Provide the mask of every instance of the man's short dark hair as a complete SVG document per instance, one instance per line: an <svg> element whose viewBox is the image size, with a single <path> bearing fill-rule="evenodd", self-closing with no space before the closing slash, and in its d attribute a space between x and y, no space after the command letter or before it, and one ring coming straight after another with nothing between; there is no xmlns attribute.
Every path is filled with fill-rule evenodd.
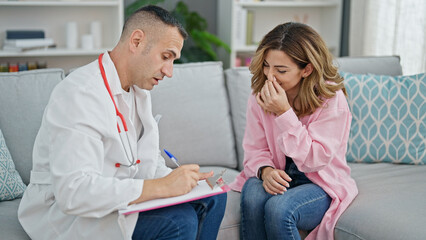
<svg viewBox="0 0 426 240"><path fill-rule="evenodd" d="M135 19L133 18L139 18L138 16L142 15L144 16L148 15L157 20L159 20L163 23L169 26L176 27L177 27L180 33L184 39L187 39L188 35L188 34L179 21L170 13L166 10L160 7L153 5L148 5L143 7L142 7L135 11L126 21L123 27L123 34L125 34L126 30L127 29L129 24ZM144 14L147 13L149 14Z"/></svg>

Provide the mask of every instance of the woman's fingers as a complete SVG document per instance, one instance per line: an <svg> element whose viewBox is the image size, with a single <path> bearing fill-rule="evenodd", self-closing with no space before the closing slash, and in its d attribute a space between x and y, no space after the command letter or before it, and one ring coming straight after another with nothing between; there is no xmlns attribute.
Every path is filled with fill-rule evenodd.
<svg viewBox="0 0 426 240"><path fill-rule="evenodd" d="M278 169L274 169L274 170L268 172L266 176L264 176L263 181L263 185L265 189L268 193L276 195L277 194L283 194L286 190L287 192L287 187L289 187L289 183L282 177L283 175L286 179L290 179L287 174L283 171Z"/></svg>

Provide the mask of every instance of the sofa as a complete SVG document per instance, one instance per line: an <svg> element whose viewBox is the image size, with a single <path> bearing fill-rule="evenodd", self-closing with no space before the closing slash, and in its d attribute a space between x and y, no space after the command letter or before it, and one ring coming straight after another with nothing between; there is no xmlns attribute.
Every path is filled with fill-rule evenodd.
<svg viewBox="0 0 426 240"><path fill-rule="evenodd" d="M151 91L153 106L153 115L159 119L160 139L160 146L170 151L183 163L199 163L204 171L214 170L217 174L225 169L224 180L230 184L243 167L243 157L242 140L244 133L246 104L250 91L250 74L247 68L243 67L224 70L220 62L205 62L175 65L172 79L165 79ZM417 133L408 132L400 126L390 130L397 134L400 130L404 136L415 133L417 145L406 144L416 156L413 162L401 163L401 159L385 158L381 156L377 159L371 158L368 148L377 155L376 150L363 146L369 139L360 138L359 134L368 119L357 119L355 115L352 124L359 129L352 128L348 149L351 153L349 165L359 190L358 196L340 218L335 228L335 239L341 240L380 239L425 239L426 206L425 113L424 94L423 101L414 120ZM18 176L24 184L28 184L32 165L32 150L35 137L39 129L44 108L55 85L66 76L62 69L45 69L14 73L0 73L0 128ZM336 63L342 75L349 74L351 78L355 76L384 75L395 76L402 75L400 60L396 55L384 57L357 57L336 59ZM17 220L17 210L20 202L19 193L14 199L0 202L0 239L30 239ZM229 191L226 211L217 239L229 240L239 238L240 206L240 193ZM364 91L357 91L356 96L364 102L368 102L367 98L363 100ZM423 91L426 80L423 75L418 88ZM367 156L359 159L354 155ZM398 116L392 121L399 122ZM371 159L365 162L362 158ZM356 90L358 86L350 86ZM351 94L347 99L350 103ZM380 91L373 94L380 95ZM2 180L1 184L7 184ZM385 107L387 102L382 103Z"/></svg>

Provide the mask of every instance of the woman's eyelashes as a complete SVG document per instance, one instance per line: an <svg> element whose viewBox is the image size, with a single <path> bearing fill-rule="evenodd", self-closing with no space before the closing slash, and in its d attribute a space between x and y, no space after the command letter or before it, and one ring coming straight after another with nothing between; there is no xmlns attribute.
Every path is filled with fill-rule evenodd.
<svg viewBox="0 0 426 240"><path fill-rule="evenodd" d="M277 72L281 74L283 74L287 72L286 70L281 70L277 69ZM270 67L268 63L264 62L263 65L264 68L269 68Z"/></svg>

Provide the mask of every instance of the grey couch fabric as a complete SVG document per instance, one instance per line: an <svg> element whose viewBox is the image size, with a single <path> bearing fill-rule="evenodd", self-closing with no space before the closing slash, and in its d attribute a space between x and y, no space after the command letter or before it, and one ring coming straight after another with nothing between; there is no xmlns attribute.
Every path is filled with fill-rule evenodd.
<svg viewBox="0 0 426 240"><path fill-rule="evenodd" d="M35 138L41 123L43 112L54 86L64 77L64 73L62 69L48 69L46 70L37 70L18 73L0 73L0 128L3 134L16 168L25 184L29 183L30 170L32 169L32 151ZM4 201L0 202L0 239L29 239L18 221L17 214L20 199L16 199L11 201Z"/></svg>
<svg viewBox="0 0 426 240"><path fill-rule="evenodd" d="M234 135L232 129L231 118L226 90L224 86L224 77L221 62L208 62L206 63L196 63L179 65L175 65L172 79L166 79L151 91L153 107L153 116L160 114L162 117L159 123L160 133L160 147L170 151L183 163L199 163L203 165L211 165L236 168L237 164L234 139ZM166 155L163 156L167 159Z"/></svg>
<svg viewBox="0 0 426 240"><path fill-rule="evenodd" d="M230 69L223 71L221 63L216 62L175 65L173 79L166 79L152 91L153 109L154 115L161 114L160 129L160 147L170 150L184 163L199 163L205 171L213 170L217 173L227 168L224 178L227 182L231 182L242 168L243 152L241 145L244 133L246 104L250 91L250 74L247 68ZM360 194L338 222L335 232L335 239L420 239L426 235L421 225L426 221L424 202L426 187L423 180L426 175L426 166L413 166L386 164L358 164L350 164L358 185ZM52 89L64 76L61 69L50 69L11 74L0 74L0 128L3 132L15 164L25 183L29 182L29 173L32 167L31 159L33 143L40 124L42 114ZM394 75L402 75L398 57L377 57L365 58L339 58L336 63L344 71L359 73L368 73ZM17 219L17 210L20 199L0 202L0 239L28 239ZM240 206L239 208L240 194L231 190L228 194L227 210L217 239L239 239Z"/></svg>
<svg viewBox="0 0 426 240"><path fill-rule="evenodd" d="M40 125L44 109L49 99L50 94L54 87L64 76L63 70L58 69L41 70L27 71L19 73L0 73L0 125L16 168L25 184L29 184L30 171L32 168L32 154L33 144Z"/></svg>
<svg viewBox="0 0 426 240"><path fill-rule="evenodd" d="M345 240L403 239L418 240L425 239L426 233L426 229L424 226L426 218L426 186L425 182L426 170L426 165L403 165L384 163L369 164L355 163L351 163L352 175L358 185L359 193L356 199L340 218L335 229L335 238Z"/></svg>

